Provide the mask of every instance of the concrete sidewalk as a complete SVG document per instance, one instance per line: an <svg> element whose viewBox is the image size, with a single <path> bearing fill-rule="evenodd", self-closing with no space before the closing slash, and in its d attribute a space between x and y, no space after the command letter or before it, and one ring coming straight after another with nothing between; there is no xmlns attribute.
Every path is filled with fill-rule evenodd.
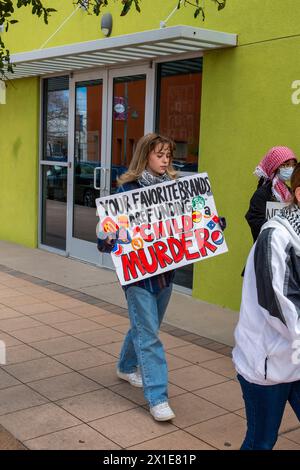
<svg viewBox="0 0 300 470"><path fill-rule="evenodd" d="M21 272L34 276L89 295L97 299L111 303L121 307L126 308L125 298L114 271L97 267L80 261L37 249L31 249L6 242L0 241L0 264ZM172 297L165 322L227 345L233 345L233 331L238 318L237 312L206 303L195 299L190 296L174 291Z"/></svg>
<svg viewBox="0 0 300 470"><path fill-rule="evenodd" d="M169 325L163 325L161 335L166 350L169 369L169 386L170 402L176 414L176 419L170 423L159 423L154 421L148 412L142 391L117 378L115 374L116 363L123 336L128 327L126 310L115 303L104 301L75 289L59 285L62 274L64 262L71 261L59 257L59 266L53 261L52 269L57 271L57 276L52 283L40 276L39 272L47 267L36 264L36 277L5 265L1 256L0 277L0 339L6 343L7 365L0 367L0 424L9 432L0 432L0 449L10 442L10 448L47 449L223 449L238 449L245 433L246 424L242 398L230 357L230 349L226 345ZM300 449L300 430L299 423L290 408L286 409L276 449Z"/></svg>

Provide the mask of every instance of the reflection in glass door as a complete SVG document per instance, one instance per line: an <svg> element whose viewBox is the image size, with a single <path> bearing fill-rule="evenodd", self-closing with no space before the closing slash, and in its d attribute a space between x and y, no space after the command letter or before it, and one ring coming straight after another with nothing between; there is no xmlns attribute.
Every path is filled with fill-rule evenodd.
<svg viewBox="0 0 300 470"><path fill-rule="evenodd" d="M101 156L102 112L102 107L103 85L102 80L92 80L94 81L77 82L75 89L75 136L74 159L73 188L73 196L74 200L73 209L73 237L83 240L95 243L96 235L95 229L97 224L95 199L99 197L100 193Z"/></svg>
<svg viewBox="0 0 300 470"><path fill-rule="evenodd" d="M43 85L43 128L42 151L40 165L41 193L41 207L40 244L51 249L66 251L67 196L68 136L69 110L69 76L60 76L44 80Z"/></svg>
<svg viewBox="0 0 300 470"><path fill-rule="evenodd" d="M203 57L197 58L166 62L158 64L157 83L157 100L156 127L157 131L172 138L176 144L176 150L173 163L174 168L178 171L180 176L186 176L197 172L199 163L199 150L200 128L202 73L202 69ZM193 269L194 265L191 264L176 270L175 283L188 289L192 289L193 279Z"/></svg>
<svg viewBox="0 0 300 470"><path fill-rule="evenodd" d="M96 208L95 199L115 193L117 189L117 178L127 169L132 158L136 143L143 134L151 129L153 113L149 112L149 83L148 76L154 72L150 68L142 67L137 67L130 69L74 74L70 88L71 112L70 119L74 126L70 128L71 142L69 149L70 153L73 157L73 164L69 171L72 184L67 191L72 201L68 221L68 243L70 255L92 263L112 268L111 256L98 253L96 243L96 227L99 220L96 215Z"/></svg>
<svg viewBox="0 0 300 470"><path fill-rule="evenodd" d="M145 74L131 76L117 77L113 78L113 99L112 122L111 167L110 194L116 193L117 188L117 178L127 170L133 155L137 141L144 135L145 121L146 78Z"/></svg>
<svg viewBox="0 0 300 470"><path fill-rule="evenodd" d="M66 230L67 208L67 167L60 165L42 165L42 226L41 241L44 245L64 251L66 248Z"/></svg>

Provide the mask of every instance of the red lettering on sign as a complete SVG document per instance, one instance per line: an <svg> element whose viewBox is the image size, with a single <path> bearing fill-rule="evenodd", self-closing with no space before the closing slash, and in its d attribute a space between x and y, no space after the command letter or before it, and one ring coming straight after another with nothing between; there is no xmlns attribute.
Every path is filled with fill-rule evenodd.
<svg viewBox="0 0 300 470"><path fill-rule="evenodd" d="M158 267L158 262L156 254L152 245L151 247L148 247L148 251L151 257L151 262L149 262L146 256L145 251L144 249L139 250L138 253L139 256L142 264L148 273L153 274L157 271Z"/></svg>
<svg viewBox="0 0 300 470"><path fill-rule="evenodd" d="M165 268L167 265L168 264L172 264L173 262L172 258L166 254L167 249L168 251L168 245L164 242L160 241L153 243L153 248L155 249L158 261L161 268Z"/></svg>
<svg viewBox="0 0 300 470"><path fill-rule="evenodd" d="M175 263L179 263L183 259L184 255L184 250L180 241L174 238L170 238L169 240L168 238L168 244L170 251L172 257ZM177 253L176 251L177 249Z"/></svg>
<svg viewBox="0 0 300 470"><path fill-rule="evenodd" d="M123 269L124 277L125 281L129 281L132 279L136 279L138 278L137 269L138 268L143 276L147 273L141 262L139 256L139 252L143 250L138 250L138 252L132 251L121 256L121 260Z"/></svg>
<svg viewBox="0 0 300 470"><path fill-rule="evenodd" d="M209 249L213 254L217 249L217 247L212 244L208 241L209 235L209 231L206 229L201 228L194 231L195 235L200 253L201 253L202 257L206 257L207 255L207 249Z"/></svg>

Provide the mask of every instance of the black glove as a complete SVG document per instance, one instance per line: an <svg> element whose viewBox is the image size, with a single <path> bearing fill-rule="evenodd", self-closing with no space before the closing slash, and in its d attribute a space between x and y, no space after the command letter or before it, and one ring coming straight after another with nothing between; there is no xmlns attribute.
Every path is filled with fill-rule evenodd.
<svg viewBox="0 0 300 470"><path fill-rule="evenodd" d="M107 238L101 239L103 238L98 238L97 241L97 246L98 250L102 253L111 253L111 252L113 249L116 242L116 240L115 238L111 238L108 236L113 234L107 233ZM115 234L112 235L115 237Z"/></svg>
<svg viewBox="0 0 300 470"><path fill-rule="evenodd" d="M219 223L222 231L224 231L226 229L227 225L226 218L224 217L219 217Z"/></svg>

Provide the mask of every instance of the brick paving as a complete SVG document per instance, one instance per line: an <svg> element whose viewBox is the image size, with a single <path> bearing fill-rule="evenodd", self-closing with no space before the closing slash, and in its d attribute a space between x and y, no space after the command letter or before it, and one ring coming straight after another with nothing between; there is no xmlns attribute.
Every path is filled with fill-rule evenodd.
<svg viewBox="0 0 300 470"><path fill-rule="evenodd" d="M238 449L244 436L246 425L242 397L230 356L231 348L225 345L166 324L162 326L161 336L165 346L169 369L169 388L170 402L177 416L171 423L159 423L154 421L148 412L142 391L117 378L115 372L116 363L123 336L128 327L127 310L77 291L14 270L0 265L0 339L6 343L6 365L0 366L0 449L7 449L158 449L223 449ZM300 425L292 410L288 406L282 424L276 449L300 449Z"/></svg>

